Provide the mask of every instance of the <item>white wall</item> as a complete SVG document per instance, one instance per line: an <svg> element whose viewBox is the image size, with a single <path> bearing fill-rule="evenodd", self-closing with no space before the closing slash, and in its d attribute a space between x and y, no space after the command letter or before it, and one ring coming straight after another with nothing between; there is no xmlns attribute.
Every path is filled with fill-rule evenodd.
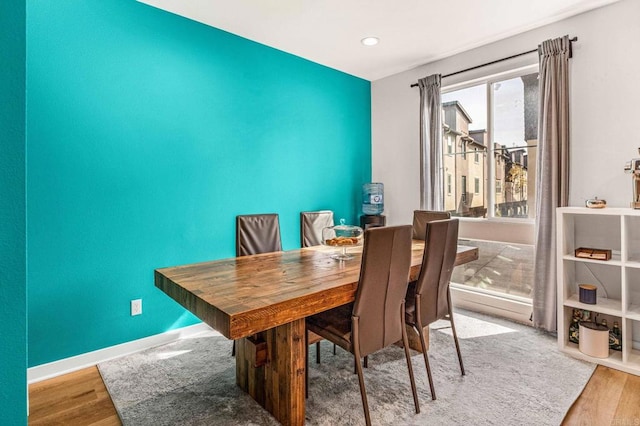
<svg viewBox="0 0 640 426"><path fill-rule="evenodd" d="M376 81L372 82L372 180L385 183L385 212L389 224L411 223L412 211L419 208L419 91L409 86L420 78L435 73L446 74L536 48L543 40L568 34L580 38L574 47L571 65L571 161L570 206L582 206L585 199L597 196L606 200L609 206L628 207L632 197L630 175L624 173L624 163L632 158L639 158L640 136L638 129L640 117L640 0L623 1L491 44ZM537 63L536 53L442 80L444 87L463 81L504 71L516 67ZM453 26L451 36L456 37ZM513 225L507 232L513 233Z"/></svg>

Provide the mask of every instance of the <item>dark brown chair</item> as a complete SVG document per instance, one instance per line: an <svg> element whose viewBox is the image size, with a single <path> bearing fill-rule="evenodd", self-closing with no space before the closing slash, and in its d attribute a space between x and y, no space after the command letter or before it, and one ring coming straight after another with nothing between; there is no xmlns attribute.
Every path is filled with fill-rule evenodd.
<svg viewBox="0 0 640 426"><path fill-rule="evenodd" d="M320 245L322 244L322 228L334 226L334 216L332 211L328 210L319 211L301 212L300 215L300 240L301 247L308 247Z"/></svg>
<svg viewBox="0 0 640 426"><path fill-rule="evenodd" d="M408 368L416 413L420 411L413 373L405 325L405 313L404 298L406 294L408 277L411 261L411 225L372 228L365 231L364 245L358 286L354 303L334 308L307 318L307 329L340 346L354 355L367 426L371 424L361 362L361 358L393 344L402 339Z"/></svg>
<svg viewBox="0 0 640 426"><path fill-rule="evenodd" d="M445 319L450 321L462 376L465 373L453 317L450 290L449 286L457 251L458 230L459 224L458 218L428 222L426 226L424 255L421 270L415 285L410 284L406 298L406 323L414 327L419 335L428 377L432 399L436 399L428 357L424 328L437 320Z"/></svg>
<svg viewBox="0 0 640 426"><path fill-rule="evenodd" d="M436 220L442 220L450 218L450 213L445 211L415 210L413 216L413 239L420 240L425 240L426 226L427 223Z"/></svg>
<svg viewBox="0 0 640 426"><path fill-rule="evenodd" d="M240 215L236 216L236 257L279 251L281 252L282 248L278 214L255 214L251 215ZM232 349L232 356L235 356L235 340Z"/></svg>
<svg viewBox="0 0 640 426"><path fill-rule="evenodd" d="M242 215L236 216L236 256L242 256L280 251L282 250L279 221L279 214L255 214L253 215Z"/></svg>

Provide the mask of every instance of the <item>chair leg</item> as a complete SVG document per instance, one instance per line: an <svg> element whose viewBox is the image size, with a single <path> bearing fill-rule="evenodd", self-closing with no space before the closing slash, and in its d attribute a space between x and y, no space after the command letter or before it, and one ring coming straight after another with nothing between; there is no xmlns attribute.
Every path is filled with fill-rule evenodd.
<svg viewBox="0 0 640 426"><path fill-rule="evenodd" d="M457 354L462 375L465 375L465 371L462 358L458 339L454 322L453 317L450 313L450 319L453 337L457 352Z"/></svg>
<svg viewBox="0 0 640 426"><path fill-rule="evenodd" d="M404 302L401 311L401 315L403 320L402 327L402 331L403 345L405 353L410 380L413 396L416 414L420 413L420 411L417 393L416 385L415 383L409 347L408 339L404 322L405 308L404 309Z"/></svg>
<svg viewBox="0 0 640 426"><path fill-rule="evenodd" d="M436 400L435 388L434 388L432 376L427 352L427 347L424 335L424 329L418 323L416 326L420 339L421 347L426 367L430 390L432 396L432 400Z"/></svg>
<svg viewBox="0 0 640 426"><path fill-rule="evenodd" d="M367 426L371 426L371 422L365 386L364 381L359 344L355 344L353 353L356 369L357 375L358 373L359 384L365 417L366 423ZM352 319L352 338L354 342L360 342L359 331L359 318L354 316Z"/></svg>
<svg viewBox="0 0 640 426"><path fill-rule="evenodd" d="M465 375L465 370L463 364L459 343L454 322L452 308L450 289L448 289L448 295L447 293L448 301L448 306L449 318L451 325L453 335L459 361L462 376Z"/></svg>
<svg viewBox="0 0 640 426"><path fill-rule="evenodd" d="M231 356L233 357L235 356L236 346L236 342L234 339L232 347L232 351Z"/></svg>
<svg viewBox="0 0 640 426"><path fill-rule="evenodd" d="M319 341L317 342L316 343L316 363L319 364L321 363L320 345L320 341Z"/></svg>
<svg viewBox="0 0 640 426"><path fill-rule="evenodd" d="M354 358L359 381L359 384L365 417L366 423L367 426L371 426L371 422L366 392L363 375L363 372L361 362L359 355L354 354Z"/></svg>
<svg viewBox="0 0 640 426"><path fill-rule="evenodd" d="M336 345L334 342L333 347L333 355L336 355Z"/></svg>

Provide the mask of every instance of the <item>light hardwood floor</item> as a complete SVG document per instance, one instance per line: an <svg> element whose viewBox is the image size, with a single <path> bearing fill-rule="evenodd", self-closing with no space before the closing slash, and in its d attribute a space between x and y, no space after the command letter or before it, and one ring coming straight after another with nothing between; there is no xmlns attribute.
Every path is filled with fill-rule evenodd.
<svg viewBox="0 0 640 426"><path fill-rule="evenodd" d="M580 396L569 410L562 426L573 426L577 425L592 426L608 425L617 426L633 426L640 425L640 376L632 375L602 366L598 366L595 372Z"/></svg>
<svg viewBox="0 0 640 426"><path fill-rule="evenodd" d="M96 366L28 386L31 410L28 425L69 425L80 426L85 425L108 426L121 424ZM570 409L563 423L564 426L582 425L587 426L640 426L640 377L628 374L599 365L581 395Z"/></svg>
<svg viewBox="0 0 640 426"><path fill-rule="evenodd" d="M112 401L96 366L33 384L29 386L29 408L30 412L28 425L93 425L108 426L121 424Z"/></svg>

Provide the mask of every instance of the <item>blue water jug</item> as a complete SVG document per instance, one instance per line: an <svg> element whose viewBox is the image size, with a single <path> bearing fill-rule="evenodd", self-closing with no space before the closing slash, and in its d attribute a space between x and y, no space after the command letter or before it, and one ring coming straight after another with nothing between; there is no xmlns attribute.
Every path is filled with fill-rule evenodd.
<svg viewBox="0 0 640 426"><path fill-rule="evenodd" d="M362 188L363 203L362 204L362 210L365 215L379 215L383 213L384 209L384 185L381 183L365 183Z"/></svg>

